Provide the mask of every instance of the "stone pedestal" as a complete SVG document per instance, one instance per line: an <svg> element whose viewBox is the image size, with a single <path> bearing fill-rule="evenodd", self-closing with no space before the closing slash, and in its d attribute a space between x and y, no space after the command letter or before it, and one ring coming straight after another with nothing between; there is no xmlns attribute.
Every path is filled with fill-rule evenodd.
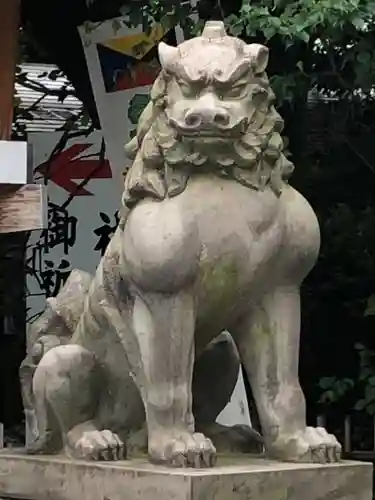
<svg viewBox="0 0 375 500"><path fill-rule="evenodd" d="M346 462L331 465L305 464L288 464L244 456L219 459L218 465L212 469L197 470L187 469L170 469L152 466L144 460L136 460L113 463L73 461L60 457L30 457L5 451L0 453L0 497L39 500L215 500L372 500L372 465L358 462Z"/></svg>

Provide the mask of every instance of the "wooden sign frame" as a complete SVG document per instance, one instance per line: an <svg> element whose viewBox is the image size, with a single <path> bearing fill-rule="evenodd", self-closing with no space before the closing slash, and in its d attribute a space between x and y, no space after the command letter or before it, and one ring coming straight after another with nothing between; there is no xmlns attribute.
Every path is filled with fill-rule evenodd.
<svg viewBox="0 0 375 500"><path fill-rule="evenodd" d="M46 202L45 187L30 183L30 172L28 172L27 147L26 143L9 142L12 135L13 107L14 103L14 87L15 71L18 53L19 13L20 0L0 0L0 45L2 49L2 54L0 60L0 233L7 233L40 229L46 226ZM4 141L1 154L1 141Z"/></svg>

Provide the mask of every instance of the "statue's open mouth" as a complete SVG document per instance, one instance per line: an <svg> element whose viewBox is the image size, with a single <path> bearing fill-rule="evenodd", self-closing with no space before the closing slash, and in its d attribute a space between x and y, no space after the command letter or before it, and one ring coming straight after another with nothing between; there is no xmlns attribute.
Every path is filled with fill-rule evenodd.
<svg viewBox="0 0 375 500"><path fill-rule="evenodd" d="M202 130L193 131L182 129L178 129L178 133L183 137L192 138L196 138L200 137L216 139L230 140L239 136L236 134L214 130L208 130L200 129Z"/></svg>
<svg viewBox="0 0 375 500"><path fill-rule="evenodd" d="M177 120L169 116L169 123L176 131L180 136L188 138L197 138L201 137L213 139L231 140L236 139L243 135L247 128L247 122L245 118L230 127L221 127L213 125L211 126L204 125L196 127L190 127L182 124Z"/></svg>

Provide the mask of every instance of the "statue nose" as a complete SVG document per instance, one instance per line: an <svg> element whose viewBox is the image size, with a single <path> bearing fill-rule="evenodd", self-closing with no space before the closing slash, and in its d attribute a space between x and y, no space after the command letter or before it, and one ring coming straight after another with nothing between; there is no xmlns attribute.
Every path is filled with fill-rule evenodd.
<svg viewBox="0 0 375 500"><path fill-rule="evenodd" d="M193 128L197 129L203 126L213 126L224 127L229 125L230 119L229 115L224 109L216 110L207 110L203 109L201 110L195 110L187 113L185 117L185 123L189 128Z"/></svg>

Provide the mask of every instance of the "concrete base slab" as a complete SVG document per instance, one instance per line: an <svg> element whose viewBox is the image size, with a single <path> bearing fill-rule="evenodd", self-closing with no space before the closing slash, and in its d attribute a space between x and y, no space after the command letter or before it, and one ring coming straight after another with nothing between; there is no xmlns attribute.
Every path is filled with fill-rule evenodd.
<svg viewBox="0 0 375 500"><path fill-rule="evenodd" d="M372 464L355 462L344 462L330 465L281 463L248 456L233 457L219 457L218 465L212 469L170 469L151 465L143 459L119 462L96 462L74 461L63 457L49 456L37 457L4 450L0 453L0 497L36 500L221 500L372 500Z"/></svg>

